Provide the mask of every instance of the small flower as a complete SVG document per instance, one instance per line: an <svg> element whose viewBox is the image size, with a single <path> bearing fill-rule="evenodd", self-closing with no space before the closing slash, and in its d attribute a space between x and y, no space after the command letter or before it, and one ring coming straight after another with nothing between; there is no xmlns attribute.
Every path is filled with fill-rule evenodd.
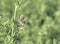
<svg viewBox="0 0 60 44"><path fill-rule="evenodd" d="M23 25L25 22L23 15L21 15L18 20L18 23L21 25Z"/></svg>

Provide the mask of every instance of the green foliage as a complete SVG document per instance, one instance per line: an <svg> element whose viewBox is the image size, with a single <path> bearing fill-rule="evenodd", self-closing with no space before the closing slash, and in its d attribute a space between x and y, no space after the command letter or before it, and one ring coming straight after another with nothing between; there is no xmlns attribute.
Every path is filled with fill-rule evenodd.
<svg viewBox="0 0 60 44"><path fill-rule="evenodd" d="M60 44L60 0L0 0L0 44ZM18 23L18 18L21 16L19 15L23 15L25 20L25 24L23 26L23 29L20 29L22 26L20 28L20 25Z"/></svg>

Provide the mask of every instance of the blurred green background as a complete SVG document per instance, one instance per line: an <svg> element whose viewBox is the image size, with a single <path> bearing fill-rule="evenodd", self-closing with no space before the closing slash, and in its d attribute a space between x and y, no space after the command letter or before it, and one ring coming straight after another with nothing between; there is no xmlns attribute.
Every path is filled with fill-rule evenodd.
<svg viewBox="0 0 60 44"><path fill-rule="evenodd" d="M0 0L0 44L60 44L60 0ZM18 19L20 15L23 15L25 20L25 23L22 30L17 27L19 27L18 24Z"/></svg>

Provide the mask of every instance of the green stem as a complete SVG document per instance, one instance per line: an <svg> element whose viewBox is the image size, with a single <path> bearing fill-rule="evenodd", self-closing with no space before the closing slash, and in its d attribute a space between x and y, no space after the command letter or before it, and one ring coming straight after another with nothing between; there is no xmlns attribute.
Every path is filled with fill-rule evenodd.
<svg viewBox="0 0 60 44"><path fill-rule="evenodd" d="M14 21L16 17L16 12L18 7L15 2L15 6L14 17Z"/></svg>

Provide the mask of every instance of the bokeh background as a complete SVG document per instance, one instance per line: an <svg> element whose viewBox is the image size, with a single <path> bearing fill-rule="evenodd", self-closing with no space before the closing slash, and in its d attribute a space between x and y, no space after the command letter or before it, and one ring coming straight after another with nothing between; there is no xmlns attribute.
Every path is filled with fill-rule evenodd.
<svg viewBox="0 0 60 44"><path fill-rule="evenodd" d="M60 0L0 0L0 44L60 44ZM23 15L25 20L25 25L24 23L23 29L18 28L18 26L19 28L18 19L20 15Z"/></svg>

